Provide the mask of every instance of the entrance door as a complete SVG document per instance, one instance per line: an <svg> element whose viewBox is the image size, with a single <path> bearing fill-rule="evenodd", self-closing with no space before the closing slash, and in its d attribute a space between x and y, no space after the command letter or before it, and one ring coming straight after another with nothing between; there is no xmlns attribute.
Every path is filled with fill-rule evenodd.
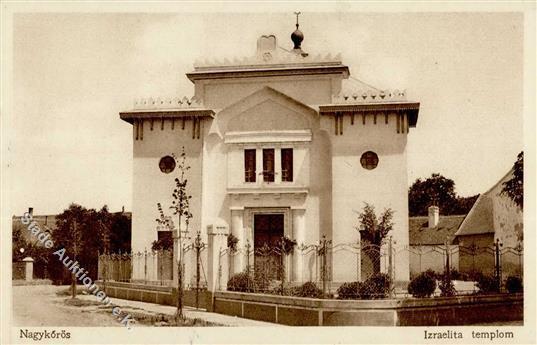
<svg viewBox="0 0 537 345"><path fill-rule="evenodd" d="M280 254L278 250L279 243L284 235L284 214L254 214L254 261L255 269L269 279L280 279L282 270L280 258Z"/></svg>

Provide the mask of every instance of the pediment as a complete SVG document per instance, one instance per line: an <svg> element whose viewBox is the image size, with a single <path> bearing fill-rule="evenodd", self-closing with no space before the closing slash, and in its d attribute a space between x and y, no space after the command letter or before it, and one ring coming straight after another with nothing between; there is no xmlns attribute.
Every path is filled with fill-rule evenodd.
<svg viewBox="0 0 537 345"><path fill-rule="evenodd" d="M253 131L276 130L299 130L310 129L318 122L318 113L312 108L270 87L265 87L259 90L222 110L217 114L217 119L223 132L234 131Z"/></svg>

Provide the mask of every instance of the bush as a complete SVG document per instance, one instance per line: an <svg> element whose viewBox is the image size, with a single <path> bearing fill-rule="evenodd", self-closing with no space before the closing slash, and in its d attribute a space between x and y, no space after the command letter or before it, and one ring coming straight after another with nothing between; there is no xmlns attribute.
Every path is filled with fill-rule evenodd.
<svg viewBox="0 0 537 345"><path fill-rule="evenodd" d="M362 283L360 282L344 282L337 290L338 299L359 299L360 297L360 292L362 288Z"/></svg>
<svg viewBox="0 0 537 345"><path fill-rule="evenodd" d="M520 277L514 276L509 276L506 281L505 285L508 292L510 293L514 293L523 292L523 287L522 280Z"/></svg>
<svg viewBox="0 0 537 345"><path fill-rule="evenodd" d="M455 295L456 291L452 280L451 277L446 274L444 274L441 279L439 284L439 288L441 291L441 296L444 297L450 297Z"/></svg>
<svg viewBox="0 0 537 345"><path fill-rule="evenodd" d="M457 280L468 281L469 279L469 275L465 273L460 272L456 269L452 269L451 271L450 269L450 275L453 280Z"/></svg>
<svg viewBox="0 0 537 345"><path fill-rule="evenodd" d="M389 293L391 282L390 278L387 274L383 273L377 273L366 280L360 287L359 292L360 298L365 299L369 299L386 298Z"/></svg>
<svg viewBox="0 0 537 345"><path fill-rule="evenodd" d="M480 274L476 276L477 280L477 286L479 289L479 293L495 293L499 292L500 288L499 283L495 276L491 275L488 275Z"/></svg>
<svg viewBox="0 0 537 345"><path fill-rule="evenodd" d="M266 272L259 266L255 266L254 270L253 279L253 286L256 292L257 291L261 291L265 292L265 291L269 290L269 286L271 285L272 281Z"/></svg>
<svg viewBox="0 0 537 345"><path fill-rule="evenodd" d="M253 292L254 284L253 280L248 273L244 272L240 272L242 273L235 274L230 278L227 284L227 291L248 292Z"/></svg>
<svg viewBox="0 0 537 345"><path fill-rule="evenodd" d="M420 298L429 297L433 294L436 288L436 281L434 272L430 270L423 272L413 279L408 285L408 292L414 297Z"/></svg>
<svg viewBox="0 0 537 345"><path fill-rule="evenodd" d="M295 296L302 297L321 298L322 296L322 290L317 287L317 285L313 282L307 282L302 285L293 289L292 294Z"/></svg>

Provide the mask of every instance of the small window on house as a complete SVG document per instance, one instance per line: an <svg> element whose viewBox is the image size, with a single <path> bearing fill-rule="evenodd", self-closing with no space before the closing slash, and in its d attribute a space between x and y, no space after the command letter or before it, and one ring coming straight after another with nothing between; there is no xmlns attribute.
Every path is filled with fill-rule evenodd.
<svg viewBox="0 0 537 345"><path fill-rule="evenodd" d="M293 180L293 149L289 148L285 148L287 149L281 149L281 157L282 177L282 181L285 182L292 182Z"/></svg>
<svg viewBox="0 0 537 345"><path fill-rule="evenodd" d="M376 168L378 164L379 160L377 154L371 151L366 151L368 152L363 153L360 160L362 167L368 170L371 170Z"/></svg>
<svg viewBox="0 0 537 345"><path fill-rule="evenodd" d="M263 149L263 178L264 182L274 182L274 149Z"/></svg>
<svg viewBox="0 0 537 345"><path fill-rule="evenodd" d="M248 149L244 150L244 160L245 178L245 182L256 182L256 150L254 149Z"/></svg>
<svg viewBox="0 0 537 345"><path fill-rule="evenodd" d="M174 158L170 156L165 156L161 158L159 162L159 167L162 172L167 174L172 172L175 168L176 167L176 163Z"/></svg>

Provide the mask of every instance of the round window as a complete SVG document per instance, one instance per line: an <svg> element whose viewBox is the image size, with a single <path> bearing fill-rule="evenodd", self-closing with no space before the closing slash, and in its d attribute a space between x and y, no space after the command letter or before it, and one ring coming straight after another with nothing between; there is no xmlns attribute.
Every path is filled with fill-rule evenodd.
<svg viewBox="0 0 537 345"><path fill-rule="evenodd" d="M378 158L377 154L371 151L366 151L368 152L363 153L361 157L360 162L363 168L370 170L371 170L377 167L378 163Z"/></svg>
<svg viewBox="0 0 537 345"><path fill-rule="evenodd" d="M170 156L165 156L161 158L159 163L159 167L162 172L167 174L172 172L175 169L176 163L174 158Z"/></svg>

